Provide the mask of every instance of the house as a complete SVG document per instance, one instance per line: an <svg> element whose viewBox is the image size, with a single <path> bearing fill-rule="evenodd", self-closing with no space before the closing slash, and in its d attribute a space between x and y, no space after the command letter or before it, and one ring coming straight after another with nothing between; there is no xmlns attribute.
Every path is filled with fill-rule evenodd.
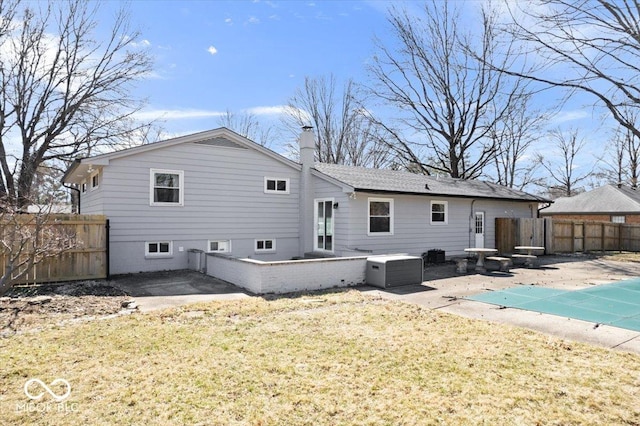
<svg viewBox="0 0 640 426"><path fill-rule="evenodd" d="M607 185L570 197L563 197L556 199L552 205L540 210L540 216L545 217L551 217L558 219L601 221L619 223L640 223L640 192L633 188L620 185Z"/></svg>
<svg viewBox="0 0 640 426"><path fill-rule="evenodd" d="M417 255L434 248L445 250L447 256L463 255L466 247L494 247L495 217L536 217L538 203L546 201L536 196L490 183L420 175L404 172L314 163L314 133L307 127L300 137L300 163L292 161L225 128L220 128L124 150L77 160L66 172L62 182L79 188L81 214L105 214L110 222L110 264L112 274L187 268L188 250L194 249L265 261L286 260L312 253L316 256L342 256L402 252Z"/></svg>

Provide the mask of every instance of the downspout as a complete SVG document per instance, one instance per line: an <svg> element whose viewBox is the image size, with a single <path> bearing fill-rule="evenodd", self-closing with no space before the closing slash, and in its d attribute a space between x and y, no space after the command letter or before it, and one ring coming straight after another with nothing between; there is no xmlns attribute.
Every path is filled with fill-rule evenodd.
<svg viewBox="0 0 640 426"><path fill-rule="evenodd" d="M77 214L80 214L81 212L81 192L79 189L72 186L67 186L67 185L63 183L63 187L67 188L70 190L76 191L78 196L77 197L78 202L77 205Z"/></svg>
<svg viewBox="0 0 640 426"><path fill-rule="evenodd" d="M547 203L547 205L538 209L537 210L537 216L539 219L540 215L540 211L545 210L543 209L549 208L552 204L554 202L551 202Z"/></svg>

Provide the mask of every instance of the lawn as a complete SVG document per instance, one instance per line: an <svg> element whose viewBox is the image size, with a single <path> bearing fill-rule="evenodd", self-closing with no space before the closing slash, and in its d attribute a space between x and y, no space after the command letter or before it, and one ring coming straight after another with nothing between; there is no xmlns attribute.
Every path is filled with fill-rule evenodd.
<svg viewBox="0 0 640 426"><path fill-rule="evenodd" d="M560 424L565 425L640 424L640 356L565 341L523 329L449 315L411 305L371 298L353 290L289 298L259 299L202 304L150 314L141 314L76 324L0 339L0 424L98 425L102 424L303 425L524 424ZM48 394L29 405L23 387L33 377L49 384L58 377L67 380L72 388L70 397L59 404ZM32 385L31 394L44 391ZM51 389L61 395L60 386Z"/></svg>

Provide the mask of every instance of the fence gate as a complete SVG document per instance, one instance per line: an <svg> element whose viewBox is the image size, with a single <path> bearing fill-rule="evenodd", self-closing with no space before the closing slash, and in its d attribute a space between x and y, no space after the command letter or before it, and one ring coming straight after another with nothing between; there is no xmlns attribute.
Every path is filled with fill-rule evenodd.
<svg viewBox="0 0 640 426"><path fill-rule="evenodd" d="M551 245L552 239L550 236L551 228L551 220L542 218L496 218L496 247L500 253L509 254L513 253L514 247L521 245L545 247L546 252L550 253L552 249Z"/></svg>

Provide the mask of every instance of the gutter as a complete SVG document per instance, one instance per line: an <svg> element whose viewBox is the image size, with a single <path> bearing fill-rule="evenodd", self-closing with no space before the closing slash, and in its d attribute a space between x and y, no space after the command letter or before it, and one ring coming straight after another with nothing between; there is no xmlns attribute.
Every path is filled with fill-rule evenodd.
<svg viewBox="0 0 640 426"><path fill-rule="evenodd" d="M81 163L81 159L75 159L71 165L64 174L61 179L61 181L63 184L64 186L64 182L68 176L72 174L80 163Z"/></svg>
<svg viewBox="0 0 640 426"><path fill-rule="evenodd" d="M497 197L477 195L461 195L442 193L433 193L417 192L399 191L381 190L358 188L354 188L354 191L368 193L381 193L390 194L407 195L447 197L453 198L476 199L496 200L505 201L534 202L540 203L543 202L552 202L541 198L525 198Z"/></svg>

